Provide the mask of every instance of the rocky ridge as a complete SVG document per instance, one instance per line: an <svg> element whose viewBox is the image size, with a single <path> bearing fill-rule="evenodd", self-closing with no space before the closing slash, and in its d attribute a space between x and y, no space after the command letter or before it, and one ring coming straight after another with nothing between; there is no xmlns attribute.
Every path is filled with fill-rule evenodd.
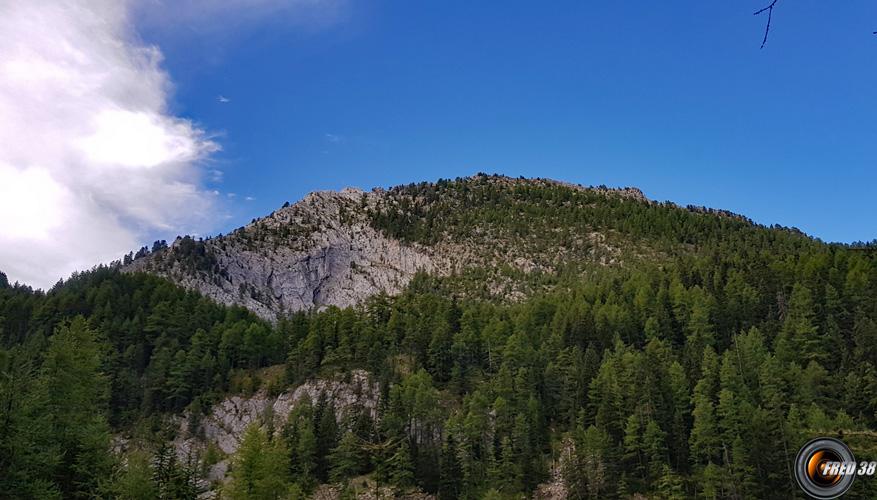
<svg viewBox="0 0 877 500"><path fill-rule="evenodd" d="M311 193L298 202L284 207L231 233L202 241L179 237L169 247L148 254L122 267L126 272L148 272L162 276L226 305L242 305L269 321L292 312L330 306L345 307L355 305L376 294L395 294L401 291L419 271L438 276L458 274L473 268L491 268L501 264L523 273L548 270L552 265L549 260L559 263L579 248L555 248L547 256L534 253L526 241L514 240L508 245L490 244L509 235L495 235L490 226L480 227L469 237L441 240L435 245L426 245L391 237L374 227L369 215L388 205L399 204L391 195L398 188L365 190L347 188L339 192L327 191ZM639 201L648 201L637 188L612 189L604 187L587 187L542 179L519 179L482 175L470 178L508 188L525 182L531 185L556 185ZM618 261L618 249L607 242L605 233L591 232L577 236L574 246L585 248L603 265ZM486 283L490 293L509 299L526 295L511 278L493 276Z"/></svg>

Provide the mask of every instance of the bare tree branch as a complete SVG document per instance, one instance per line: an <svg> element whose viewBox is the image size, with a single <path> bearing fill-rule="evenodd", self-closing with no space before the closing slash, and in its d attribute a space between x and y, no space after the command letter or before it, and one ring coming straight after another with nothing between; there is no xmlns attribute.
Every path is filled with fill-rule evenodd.
<svg viewBox="0 0 877 500"><path fill-rule="evenodd" d="M765 31L762 43L760 48L763 49L767 41L771 25L772 15L773 10L778 1L779 0L772 0L770 4L763 8L755 12L754 15L760 15L766 11L768 15Z"/></svg>

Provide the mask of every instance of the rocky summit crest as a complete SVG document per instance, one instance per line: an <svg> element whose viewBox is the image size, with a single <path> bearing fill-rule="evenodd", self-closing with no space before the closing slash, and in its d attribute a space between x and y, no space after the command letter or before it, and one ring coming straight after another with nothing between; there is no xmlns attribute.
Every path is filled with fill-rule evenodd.
<svg viewBox="0 0 877 500"><path fill-rule="evenodd" d="M314 192L226 235L200 240L180 236L170 245L137 258L123 267L125 271L157 274L222 303L241 305L268 319L296 311L329 306L352 306L375 294L395 294L403 290L418 272L446 278L463 294L472 293L508 299L524 296L534 291L528 275L556 273L574 261L600 265L619 264L627 239L588 216L598 206L618 204L651 204L638 188L588 187L546 179L529 179L480 174L471 177L364 191L356 188Z"/></svg>

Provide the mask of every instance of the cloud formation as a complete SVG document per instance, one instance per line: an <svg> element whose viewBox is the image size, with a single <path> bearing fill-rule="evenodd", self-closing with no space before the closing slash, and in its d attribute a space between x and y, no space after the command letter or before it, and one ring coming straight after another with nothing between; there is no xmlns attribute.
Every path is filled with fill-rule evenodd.
<svg viewBox="0 0 877 500"><path fill-rule="evenodd" d="M161 67L162 55L158 48L139 44L129 20L130 3L116 0L32 0L0 3L0 143L0 267L11 279L46 288L69 273L117 258L142 244L149 235L204 231L209 225L216 197L203 187L201 164L218 147L197 124L171 114L167 106L171 83Z"/></svg>

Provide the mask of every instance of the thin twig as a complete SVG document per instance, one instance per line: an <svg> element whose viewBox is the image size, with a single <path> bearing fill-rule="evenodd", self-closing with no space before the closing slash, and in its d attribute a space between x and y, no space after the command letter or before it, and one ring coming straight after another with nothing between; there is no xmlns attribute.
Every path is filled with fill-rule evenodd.
<svg viewBox="0 0 877 500"><path fill-rule="evenodd" d="M772 0L770 4L763 8L755 12L754 15L759 15L767 11L768 17L764 35L762 43L760 48L763 49L767 41L771 25L772 16L772 12L778 0Z"/></svg>

